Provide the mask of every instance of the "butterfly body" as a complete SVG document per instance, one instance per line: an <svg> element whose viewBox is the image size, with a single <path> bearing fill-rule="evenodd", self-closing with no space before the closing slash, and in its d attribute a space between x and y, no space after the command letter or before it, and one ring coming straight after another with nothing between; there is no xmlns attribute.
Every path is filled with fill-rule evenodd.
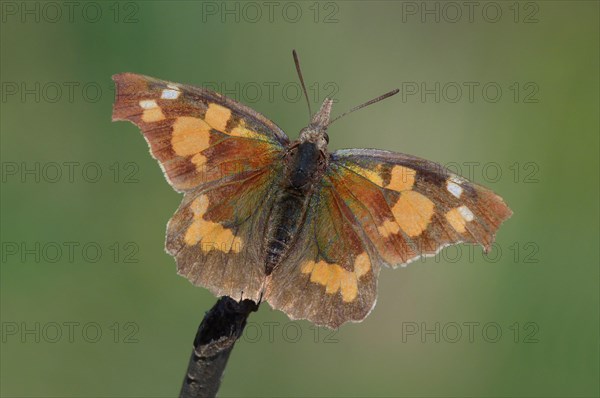
<svg viewBox="0 0 600 398"><path fill-rule="evenodd" d="M435 163L410 155L371 149L327 150L332 100L327 99L293 143L276 124L254 110L210 90L128 73L113 76L117 88L112 120L129 120L139 127L171 186L184 194L181 204L167 225L166 251L176 258L178 273L218 296L265 301L294 319L307 319L316 324L336 328L346 322L363 320L375 305L378 275L382 266L403 266L420 257L434 254L447 245L463 242L481 244L487 251L491 246L496 230L512 213L500 197L489 190L452 173Z"/></svg>
<svg viewBox="0 0 600 398"><path fill-rule="evenodd" d="M267 234L266 259L265 270L267 276L271 274L274 268L281 262L297 240L296 238L304 226L305 218L312 196L317 188L328 166L327 137L326 131L332 104L331 99L326 99L321 109L313 118L309 126L301 130L299 139L289 145L286 149L284 158L285 166L284 172L285 176L280 187L280 194L274 206L274 216L269 218L268 225L273 226Z"/></svg>

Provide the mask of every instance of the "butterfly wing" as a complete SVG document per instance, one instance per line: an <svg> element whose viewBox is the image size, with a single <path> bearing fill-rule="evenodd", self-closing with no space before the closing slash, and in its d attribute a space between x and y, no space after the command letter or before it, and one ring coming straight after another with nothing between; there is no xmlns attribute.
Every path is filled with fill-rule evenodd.
<svg viewBox="0 0 600 398"><path fill-rule="evenodd" d="M501 198L486 188L451 173L441 165L413 156L381 150L354 149L337 151L332 156L331 168L328 177L360 222L362 228L376 248L383 263L392 266L404 265L421 256L434 254L447 245L461 242L479 244L487 251L493 242L495 234L501 223L513 213Z"/></svg>
<svg viewBox="0 0 600 398"><path fill-rule="evenodd" d="M238 174L235 179L229 179L221 184L216 184L186 194L181 205L169 222L167 227L166 250L176 258L178 273L186 277L193 283L208 289L217 296L229 296L237 300L248 299L259 302L264 288L265 272L260 236L264 236L267 224L268 210L273 206L278 178L277 165L272 167Z"/></svg>
<svg viewBox="0 0 600 398"><path fill-rule="evenodd" d="M151 153L161 166L168 181L176 191L185 192L230 175L264 166L279 156L288 139L281 129L265 117L249 108L215 92L202 88L164 81L145 76L128 73L113 76L117 89L113 112L113 120L129 120L139 127L150 147Z"/></svg>
<svg viewBox="0 0 600 398"><path fill-rule="evenodd" d="M113 120L129 120L140 128L153 156L159 163L169 183L176 190L185 194L182 204L168 224L166 250L177 259L178 272L194 283L208 288L216 295L228 295L235 298L249 298L258 300L265 275L256 259L260 232L265 223L261 204L272 200L272 188L281 174L279 169L284 146L288 144L288 137L275 124L253 110L210 90L164 81L141 75L125 73L113 76L116 86L116 99L113 110Z"/></svg>
<svg viewBox="0 0 600 398"><path fill-rule="evenodd" d="M487 189L450 173L440 165L412 156L385 151L355 149L338 151L331 155L330 163L319 190L313 197L303 241L281 267L274 272L268 284L266 299L274 308L281 309L293 318L307 319L317 324L335 328L347 321L360 321L366 317L375 304L377 278L381 265L397 266L406 264L421 256L433 254L449 244L464 242L481 244L486 250L490 248L499 225L512 214L501 198Z"/></svg>
<svg viewBox="0 0 600 398"><path fill-rule="evenodd" d="M343 199L331 184L324 180L318 191L312 197L305 223L299 234L299 240L283 263L275 269L268 279L265 299L273 308L283 311L292 319L306 319L318 325L336 328L346 321L359 321L365 318L373 307L376 299L376 284L379 268L373 248L362 233L359 224L354 220L349 208L343 203Z"/></svg>

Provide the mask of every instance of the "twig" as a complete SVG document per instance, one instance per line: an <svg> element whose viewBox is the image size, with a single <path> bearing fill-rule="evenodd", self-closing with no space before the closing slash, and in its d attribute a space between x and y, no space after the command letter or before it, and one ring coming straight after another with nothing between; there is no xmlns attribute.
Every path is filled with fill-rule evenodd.
<svg viewBox="0 0 600 398"><path fill-rule="evenodd" d="M238 302L225 296L220 298L211 310L207 312L199 327L193 344L194 348L190 358L186 375L180 393L180 398L215 397L220 385L223 372L235 343L242 334L248 317L250 313L258 310L258 304L250 300L245 300Z"/></svg>

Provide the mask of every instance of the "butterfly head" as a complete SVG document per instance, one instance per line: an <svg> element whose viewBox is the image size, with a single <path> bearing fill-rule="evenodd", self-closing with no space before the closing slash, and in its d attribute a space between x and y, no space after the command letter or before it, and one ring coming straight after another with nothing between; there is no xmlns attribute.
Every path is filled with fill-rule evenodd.
<svg viewBox="0 0 600 398"><path fill-rule="evenodd" d="M333 101L332 99L326 98L323 103L319 111L313 116L309 125L301 130L299 140L301 142L311 142L315 144L320 151L325 151L329 140L327 129L328 128Z"/></svg>

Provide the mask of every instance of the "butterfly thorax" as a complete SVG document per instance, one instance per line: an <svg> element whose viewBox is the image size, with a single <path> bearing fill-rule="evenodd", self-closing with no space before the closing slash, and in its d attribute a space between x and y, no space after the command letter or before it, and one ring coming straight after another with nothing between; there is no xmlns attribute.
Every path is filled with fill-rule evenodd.
<svg viewBox="0 0 600 398"><path fill-rule="evenodd" d="M281 181L281 186L269 219L270 226L266 241L266 248L265 271L268 276L283 259L293 246L304 225L310 200L314 193L328 166L328 156L327 147L328 139L326 131L332 102L326 99L320 111L313 117L311 123L301 131L299 139L291 144L286 151L285 160L284 177Z"/></svg>

